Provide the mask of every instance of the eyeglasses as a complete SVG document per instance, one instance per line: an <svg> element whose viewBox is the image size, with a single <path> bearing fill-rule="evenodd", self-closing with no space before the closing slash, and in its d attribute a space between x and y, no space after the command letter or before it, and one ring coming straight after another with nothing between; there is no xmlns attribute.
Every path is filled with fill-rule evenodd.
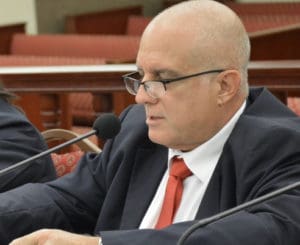
<svg viewBox="0 0 300 245"><path fill-rule="evenodd" d="M140 76L139 72L133 72L122 76L123 79L127 90L130 94L135 95L136 95L140 86L143 85L144 88L147 94L153 98L157 99L161 97L165 94L166 90L166 84L167 84L181 80L202 75L213 73L220 73L224 71L223 69L217 69L215 70L211 70L198 73L190 75L184 76L179 77L171 79L151 80L142 82Z"/></svg>

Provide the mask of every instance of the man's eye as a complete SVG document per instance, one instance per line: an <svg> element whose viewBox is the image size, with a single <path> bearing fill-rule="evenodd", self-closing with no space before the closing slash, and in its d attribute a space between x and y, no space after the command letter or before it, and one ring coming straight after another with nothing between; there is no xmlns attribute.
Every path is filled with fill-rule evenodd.
<svg viewBox="0 0 300 245"><path fill-rule="evenodd" d="M139 74L137 74L135 78L139 80L143 80L143 75Z"/></svg>
<svg viewBox="0 0 300 245"><path fill-rule="evenodd" d="M159 81L164 79L160 76L156 76L151 79L153 81Z"/></svg>

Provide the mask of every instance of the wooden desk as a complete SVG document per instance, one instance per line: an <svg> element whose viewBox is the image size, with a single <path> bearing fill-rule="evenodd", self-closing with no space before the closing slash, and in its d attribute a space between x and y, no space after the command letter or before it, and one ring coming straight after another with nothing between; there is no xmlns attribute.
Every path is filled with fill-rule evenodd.
<svg viewBox="0 0 300 245"><path fill-rule="evenodd" d="M5 84L6 88L13 92L74 92L85 91L102 92L125 91L124 83L120 77L124 74L136 70L135 64L111 64L109 65L67 66L11 67L4 67L0 68L0 80ZM259 86L266 86L272 89L279 90L293 91L300 89L300 60L279 60L277 61L252 61L249 65L249 84Z"/></svg>
<svg viewBox="0 0 300 245"><path fill-rule="evenodd" d="M31 97L25 110L29 118L37 125L42 128L42 122L39 121L41 108L36 108L39 105L40 95L49 94L63 94L71 92L93 92L95 100L95 109L99 112L113 110L117 115L129 104L134 102L134 97L130 95L125 91L125 87L120 75L136 70L135 64L123 64L121 65L74 66L44 67L30 67L0 68L0 79L8 90L13 92L22 96L30 95ZM266 86L286 104L287 96L300 96L300 60L282 60L278 61L260 61L250 62L249 67L249 81L250 85L259 86ZM60 115L62 121L66 119L69 111L66 105L66 101L61 100L58 107L62 108ZM66 122L60 126L66 128L70 127L70 122Z"/></svg>
<svg viewBox="0 0 300 245"><path fill-rule="evenodd" d="M68 93L75 92L93 92L94 108L97 113L114 111L118 116L125 106L134 102L134 96L128 94L125 89L121 76L136 69L135 65L90 65L88 66L64 66L32 67L14 67L0 68L0 79L8 90L18 95L20 99L17 103L25 111L27 116L41 131L50 128L60 127L70 129L72 125L72 117L70 113Z"/></svg>
<svg viewBox="0 0 300 245"><path fill-rule="evenodd" d="M283 102L286 104L287 102L287 97L300 97L300 60L278 60L274 61L256 61L250 62L248 72L249 70L249 84L252 86L265 86Z"/></svg>
<svg viewBox="0 0 300 245"><path fill-rule="evenodd" d="M109 65L65 66L53 66L21 67L10 67L0 68L0 77L6 88L13 92L39 92L43 93L56 92L101 92L124 91L125 89L121 76L132 71L136 70L136 66L133 64L109 64Z"/></svg>

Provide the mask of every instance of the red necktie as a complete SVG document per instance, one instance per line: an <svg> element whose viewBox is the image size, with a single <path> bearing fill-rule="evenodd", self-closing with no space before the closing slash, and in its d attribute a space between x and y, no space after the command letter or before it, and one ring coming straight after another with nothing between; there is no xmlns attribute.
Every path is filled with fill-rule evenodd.
<svg viewBox="0 0 300 245"><path fill-rule="evenodd" d="M174 157L169 175L169 179L168 180L164 199L160 215L157 223L155 227L157 229L163 228L171 224L178 208L181 200L183 189L183 180L187 177L191 175L192 173L187 167L183 159Z"/></svg>

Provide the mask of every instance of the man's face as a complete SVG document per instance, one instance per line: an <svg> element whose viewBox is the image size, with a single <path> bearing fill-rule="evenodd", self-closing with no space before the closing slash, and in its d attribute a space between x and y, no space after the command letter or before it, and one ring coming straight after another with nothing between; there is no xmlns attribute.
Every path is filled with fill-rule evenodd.
<svg viewBox="0 0 300 245"><path fill-rule="evenodd" d="M172 148L187 151L192 149L209 139L216 131L218 126L217 97L218 84L216 81L217 74L208 74L203 76L195 77L171 83L166 85L166 93L160 98L154 99L149 96L141 85L136 96L136 102L144 104L146 112L146 122L149 128L149 136L152 141L166 146ZM146 33L143 38L141 44L137 59L137 65L144 81L174 78L200 72L208 69L203 68L198 64L192 54L193 48L188 36L178 34L177 31L161 28L157 28L155 32ZM210 67L209 69L216 69L216 67Z"/></svg>

